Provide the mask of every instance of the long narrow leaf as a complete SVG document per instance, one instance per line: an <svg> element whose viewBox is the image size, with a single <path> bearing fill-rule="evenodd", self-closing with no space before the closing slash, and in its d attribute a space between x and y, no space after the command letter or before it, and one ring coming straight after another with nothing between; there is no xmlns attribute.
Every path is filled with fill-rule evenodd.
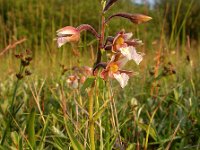
<svg viewBox="0 0 200 150"><path fill-rule="evenodd" d="M73 149L76 150L84 150L84 149L83 145L79 142L73 134L71 130L70 129L70 128L66 119L64 119L65 123L65 127L67 131L67 133L69 137L72 144Z"/></svg>
<svg viewBox="0 0 200 150"><path fill-rule="evenodd" d="M27 125L28 139L33 150L35 147L35 130L34 126L35 122L35 110L33 107L29 116L29 119Z"/></svg>

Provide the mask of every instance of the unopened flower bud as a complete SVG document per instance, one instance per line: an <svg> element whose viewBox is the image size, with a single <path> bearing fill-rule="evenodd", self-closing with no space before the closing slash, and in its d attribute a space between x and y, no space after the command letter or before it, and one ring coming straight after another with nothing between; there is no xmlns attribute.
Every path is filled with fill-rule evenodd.
<svg viewBox="0 0 200 150"><path fill-rule="evenodd" d="M128 19L132 22L136 24L138 24L146 22L152 19L151 17L141 14L136 14L122 13L118 13L116 14L115 14L111 16L105 21L106 23L114 17L120 17Z"/></svg>
<svg viewBox="0 0 200 150"><path fill-rule="evenodd" d="M151 17L141 14L132 14L130 20L131 21L134 23L138 24L146 22L152 19Z"/></svg>

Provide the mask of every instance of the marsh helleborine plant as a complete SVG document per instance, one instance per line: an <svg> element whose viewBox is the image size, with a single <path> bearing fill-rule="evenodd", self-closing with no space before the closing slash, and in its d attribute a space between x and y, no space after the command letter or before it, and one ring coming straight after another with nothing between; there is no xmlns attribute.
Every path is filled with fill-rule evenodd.
<svg viewBox="0 0 200 150"><path fill-rule="evenodd" d="M57 33L57 41L58 47L62 47L65 43L70 42L78 42L80 39L80 33L83 31L87 30L91 32L99 42L99 46L97 56L96 63L95 61L93 70L94 71L100 67L104 68L103 69L100 74L100 77L107 81L108 77L112 78L115 78L120 84L123 89L127 84L129 79L129 78L132 74L132 72L130 71L122 70L123 66L129 61L132 60L138 65L139 65L143 58L144 54L137 52L135 47L141 44L142 42L138 40L134 39L131 39L132 35L132 33L127 33L123 30L118 32L114 37L112 36L108 36L104 42L105 25L109 23L109 22L112 18L119 17L127 19L136 24L139 24L151 20L151 17L145 15L139 14L121 13L117 13L112 15L106 19L105 18L104 16L106 12L117 0L108 0L107 3L104 3L104 7L102 13L102 25L101 32L98 34L96 30L90 25L86 24L83 24L77 27L67 26L58 30ZM113 53L109 62L101 62L101 53L102 49L107 51L111 51Z"/></svg>
<svg viewBox="0 0 200 150"><path fill-rule="evenodd" d="M94 62L93 69L89 69L91 74L95 76L99 74L102 79L106 80L109 78L115 78L123 89L126 86L130 77L134 73L131 71L123 70L124 65L129 61L134 61L138 66L143 58L144 54L137 52L135 47L142 44L140 40L132 39L132 33L127 33L123 30L119 31L115 36L111 36L105 37L106 24L108 24L111 19L118 17L122 18L127 19L133 23L138 24L151 20L151 17L140 14L118 13L114 14L107 18L105 18L105 13L109 10L112 5L119 0L106 0L108 1L102 0L102 5L103 7L101 17L101 29L99 34L92 26L87 24L83 24L77 27L67 26L57 31L57 39L56 37L58 47L64 46L63 45L68 42L73 42L77 43L80 39L81 32L86 30L91 32L98 41L98 49L96 58L96 62ZM89 100L88 101L88 112L90 146L90 150L95 150L95 119L93 110L94 100L93 95L95 82L93 82L90 90L88 93ZM73 75L68 77L67 83L73 88L77 88L80 80L84 82L85 79L81 80L77 75ZM112 56L108 59L106 59L110 61L104 62L102 60L102 51L111 52ZM100 68L102 68L100 74L96 73ZM78 147L74 146L75 150ZM87 77L88 75L84 76Z"/></svg>

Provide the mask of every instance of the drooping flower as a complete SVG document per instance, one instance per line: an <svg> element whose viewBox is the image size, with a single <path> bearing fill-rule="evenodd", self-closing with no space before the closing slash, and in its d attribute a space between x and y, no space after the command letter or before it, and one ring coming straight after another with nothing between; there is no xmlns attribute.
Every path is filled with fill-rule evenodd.
<svg viewBox="0 0 200 150"><path fill-rule="evenodd" d="M142 44L142 41L141 41L137 39L131 39L133 35L130 31L130 33L124 33L126 32L122 30L122 31L117 34L114 38L109 38L109 41L112 42L112 51L114 52L118 52L120 48L130 46L134 46L134 47Z"/></svg>
<svg viewBox="0 0 200 150"><path fill-rule="evenodd" d="M108 77L113 78L114 78L119 82L121 87L124 88L127 84L129 79L129 76L133 75L132 74L132 72L130 71L123 70L121 69L123 65L127 62L127 59L125 58L120 58L119 56L115 55L111 58L111 60L107 65L105 68L105 69L102 70L101 74L101 78L104 78L102 79L107 80Z"/></svg>
<svg viewBox="0 0 200 150"><path fill-rule="evenodd" d="M121 31L121 32L117 34L113 41L112 46L112 51L114 52L118 52L121 47L127 47L128 46L126 42L124 42L128 40L132 37L132 33L124 33L124 31Z"/></svg>
<svg viewBox="0 0 200 150"><path fill-rule="evenodd" d="M92 75L92 68L87 66L77 67L79 66L73 66L71 69L73 73L73 75L68 76L66 81L69 87L74 88L72 89L76 89L84 83L87 78L88 77Z"/></svg>
<svg viewBox="0 0 200 150"><path fill-rule="evenodd" d="M68 85L74 89L78 88L79 84L78 80L80 79L75 75L70 75L67 79L67 81Z"/></svg>
<svg viewBox="0 0 200 150"><path fill-rule="evenodd" d="M56 31L57 32L57 36L56 40L57 40L58 47L60 47L66 43L69 42L78 42L80 39L80 34L81 32L86 30L91 32L97 39L101 37L99 35L93 27L87 24L83 24L81 25L76 28L71 26L67 26Z"/></svg>
<svg viewBox="0 0 200 150"><path fill-rule="evenodd" d="M132 33L126 33L123 31L122 31L117 34L117 36L113 39L112 46L112 52L116 53L119 52L125 57L129 60L134 60L139 66L139 64L142 60L143 58L143 54L137 53L137 52L134 46L139 44L142 42L140 41L131 39L132 35Z"/></svg>
<svg viewBox="0 0 200 150"><path fill-rule="evenodd" d="M58 47L60 47L66 43L69 42L78 42L80 38L80 34L79 30L71 26L67 26L63 28L62 28L57 31L57 41Z"/></svg>

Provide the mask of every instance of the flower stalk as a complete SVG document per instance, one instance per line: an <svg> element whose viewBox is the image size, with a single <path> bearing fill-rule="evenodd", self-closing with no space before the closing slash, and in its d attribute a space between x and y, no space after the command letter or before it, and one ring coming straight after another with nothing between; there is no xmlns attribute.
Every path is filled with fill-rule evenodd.
<svg viewBox="0 0 200 150"><path fill-rule="evenodd" d="M90 142L91 150L95 150L95 145L94 136L95 132L94 129L95 131L94 122L93 115L93 111L94 107L93 109L94 101L93 94L95 85L95 81L92 85L92 86L88 94L89 98L88 110L89 114L89 128L90 132L89 130L90 135L89 133L90 138Z"/></svg>
<svg viewBox="0 0 200 150"><path fill-rule="evenodd" d="M94 63L94 67L99 63L101 62L102 53L102 49L104 49L104 43L103 45L104 40L105 30L105 18L104 13L102 13L101 24L101 32L99 42L97 56L96 62Z"/></svg>
<svg viewBox="0 0 200 150"><path fill-rule="evenodd" d="M98 40L100 37L99 35L93 27L87 24L83 24L79 26L75 29L78 29L80 33L81 32L87 30L91 32Z"/></svg>

